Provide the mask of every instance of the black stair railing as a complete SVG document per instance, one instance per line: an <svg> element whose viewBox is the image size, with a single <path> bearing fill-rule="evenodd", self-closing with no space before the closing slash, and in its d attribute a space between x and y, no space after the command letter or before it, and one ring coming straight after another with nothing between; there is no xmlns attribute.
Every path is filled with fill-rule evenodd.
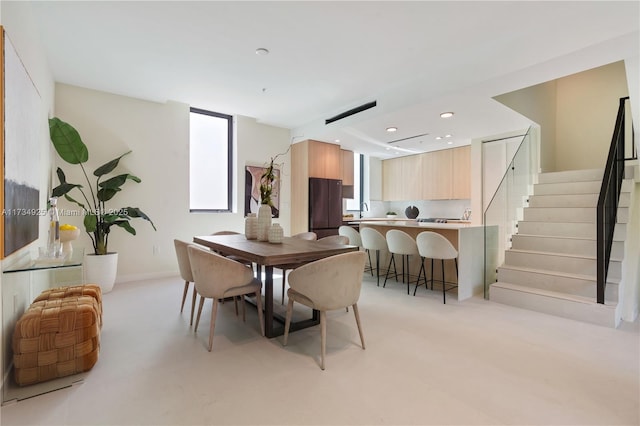
<svg viewBox="0 0 640 426"><path fill-rule="evenodd" d="M618 203L624 176L625 162L625 104L629 97L621 98L612 139L597 205L597 303L604 304L605 300L605 290L614 232L617 217ZM635 144L632 136L632 149L631 158L635 157Z"/></svg>

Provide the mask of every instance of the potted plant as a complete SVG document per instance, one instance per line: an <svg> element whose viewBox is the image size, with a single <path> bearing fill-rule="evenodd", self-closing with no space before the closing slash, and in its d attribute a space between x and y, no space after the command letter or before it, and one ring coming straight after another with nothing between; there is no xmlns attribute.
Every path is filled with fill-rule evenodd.
<svg viewBox="0 0 640 426"><path fill-rule="evenodd" d="M396 218L397 214L395 211L389 211L386 213L386 217L389 218Z"/></svg>
<svg viewBox="0 0 640 426"><path fill-rule="evenodd" d="M140 183L140 179L133 175L126 173L108 177L117 167L120 160L132 151L127 152L97 168L93 173L94 181L90 179L83 165L89 158L88 150L76 129L57 117L49 119L50 138L58 155L67 163L80 166L86 181L86 186L67 182L65 173L59 166L56 172L60 184L52 190L52 197L63 197L68 201L76 204L81 208L84 215L83 221L86 232L92 241L93 249L93 257L87 256L85 260L85 272L88 283L101 278L94 278L91 267L96 262L102 263L109 262L104 268L98 266L99 269L112 268L108 273L108 277L99 282L104 292L110 291L115 281L115 270L117 266L117 253L109 252L108 247L109 234L114 225L136 236L136 231L130 224L131 219L139 218L150 222L151 226L156 230L155 226L149 217L137 207L107 208L107 202L120 192L123 185L129 181ZM75 199L68 194L75 190L81 195L81 200Z"/></svg>

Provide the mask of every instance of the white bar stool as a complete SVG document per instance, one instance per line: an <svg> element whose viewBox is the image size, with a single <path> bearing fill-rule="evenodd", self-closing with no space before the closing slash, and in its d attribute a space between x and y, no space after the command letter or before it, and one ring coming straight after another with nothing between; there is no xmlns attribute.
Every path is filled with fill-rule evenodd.
<svg viewBox="0 0 640 426"><path fill-rule="evenodd" d="M376 261L376 266L377 284L379 287L380 275L380 251L383 250L388 251L387 241L383 235L378 231L372 228L366 227L360 228L360 234L362 246L366 251L368 255L369 264L369 268L373 277L373 270L371 258L371 251L375 251Z"/></svg>
<svg viewBox="0 0 640 426"><path fill-rule="evenodd" d="M428 281L431 281L431 288L433 289L434 276L433 273L433 263L434 259L440 259L442 267L442 281L443 301L446 305L446 292L454 288L458 287L457 283L447 283L452 285L447 289L445 275L444 260L451 259L455 260L456 274L457 281L458 270L457 259L458 255L457 251L450 241L440 234L429 231L423 231L416 238L416 243L422 262L420 270L414 291L414 297L419 283L421 274L425 273L425 288L427 288ZM431 258L431 279L427 280L426 273L424 266L424 262L425 258Z"/></svg>
<svg viewBox="0 0 640 426"><path fill-rule="evenodd" d="M403 231L393 229L386 232L386 238L389 251L391 253L391 257L385 278L385 282L383 287L385 287L391 265L393 263L395 273L396 271L396 282L397 280L397 274L395 262L395 254L401 255L402 265L402 274L403 282L407 281L407 294L409 294L410 280L409 257L413 255L417 256L419 254L416 242L410 235ZM405 271L405 262L406 264L406 274Z"/></svg>

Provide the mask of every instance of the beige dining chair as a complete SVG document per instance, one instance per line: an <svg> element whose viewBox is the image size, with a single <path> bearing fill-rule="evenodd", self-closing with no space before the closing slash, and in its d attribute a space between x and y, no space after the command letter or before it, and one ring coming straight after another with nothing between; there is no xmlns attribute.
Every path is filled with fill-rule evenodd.
<svg viewBox="0 0 640 426"><path fill-rule="evenodd" d="M349 241L350 241L348 237L343 235L331 235L319 239L316 241L320 242L329 243L333 243L345 245L349 245Z"/></svg>
<svg viewBox="0 0 640 426"><path fill-rule="evenodd" d="M187 249L191 244L174 238L174 245L178 263L180 275L185 282L180 311L182 314L190 283L194 281ZM193 325L193 321L197 292L194 284L193 290L191 312L190 325Z"/></svg>
<svg viewBox="0 0 640 426"><path fill-rule="evenodd" d="M427 286L427 282L431 281L431 287L433 290L434 274L433 262L435 258L441 260L442 276L442 285L443 303L446 304L446 292L454 288L458 287L457 283L447 282L445 276L445 268L444 260L448 260L452 259L455 261L456 281L458 273L458 266L457 262L458 252L450 241L440 234L432 231L423 231L416 238L417 247L422 260L421 270L418 276L418 281L414 290L414 296L415 296L421 274L424 272L425 276L425 289ZM424 265L425 258L431 258L431 279L427 280ZM449 288L446 287L449 283Z"/></svg>
<svg viewBox="0 0 640 426"><path fill-rule="evenodd" d="M289 299L286 313L283 345L287 346L290 325L295 301L320 312L321 342L321 369L325 370L326 338L326 312L352 306L361 342L362 348L366 349L357 304L360 294L363 276L362 272L366 261L366 254L360 251L356 251L324 258L299 267L289 274L289 283L290 287L287 293Z"/></svg>
<svg viewBox="0 0 640 426"><path fill-rule="evenodd" d="M279 265L275 267L282 270L282 291L281 304L284 305L287 272L300 266L301 264L297 263L295 264L291 264ZM313 241L317 240L317 234L314 232L308 231L310 232L301 232L291 236L294 238L306 240Z"/></svg>
<svg viewBox="0 0 640 426"><path fill-rule="evenodd" d="M208 350L212 351L212 347L215 323L219 300L229 297L241 296L244 303L244 296L251 295L255 296L261 334L264 336L264 327L261 290L261 282L253 276L252 270L245 265L211 251L207 251L195 246L188 246L188 252L196 290L200 296L200 301L194 331L197 331L205 298L213 298L213 305L211 317Z"/></svg>

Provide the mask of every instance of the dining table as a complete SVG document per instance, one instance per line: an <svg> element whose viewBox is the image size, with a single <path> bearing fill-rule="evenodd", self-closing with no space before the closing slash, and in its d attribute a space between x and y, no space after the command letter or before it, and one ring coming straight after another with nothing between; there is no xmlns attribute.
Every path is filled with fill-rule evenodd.
<svg viewBox="0 0 640 426"><path fill-rule="evenodd" d="M204 246L224 256L232 256L257 264L257 277L262 280L264 293L264 316L265 336L270 339L284 334L284 316L274 311L273 285L273 270L279 266L302 265L327 257L359 250L357 246L347 245L331 242L315 241L289 237L284 237L281 243L274 243L249 239L243 234L235 234L231 235L213 235L197 236L193 238L194 243ZM291 322L290 332L319 324L319 312L313 309L311 318Z"/></svg>

